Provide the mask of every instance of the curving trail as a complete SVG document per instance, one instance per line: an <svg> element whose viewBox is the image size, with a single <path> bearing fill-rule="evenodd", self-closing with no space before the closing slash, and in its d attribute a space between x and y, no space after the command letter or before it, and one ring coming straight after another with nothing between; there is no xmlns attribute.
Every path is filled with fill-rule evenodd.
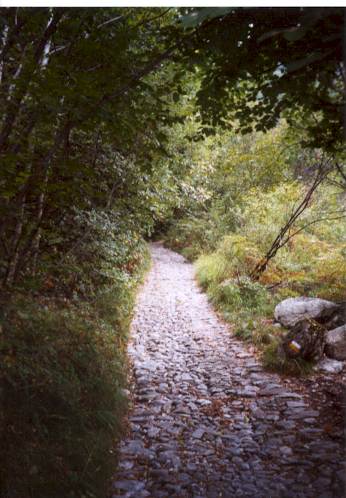
<svg viewBox="0 0 346 498"><path fill-rule="evenodd" d="M153 266L138 298L129 353L133 362L135 382L128 437L121 443L119 469L114 478L112 496L163 498L183 497L203 498L225 497L278 498L315 498L344 497L342 461L345 457L342 444L324 433L319 423L319 412L308 406L300 394L290 391L277 375L265 372L244 345L232 336L226 325L213 312L205 294L201 293L194 280L193 267L181 256L154 243L152 247Z"/></svg>

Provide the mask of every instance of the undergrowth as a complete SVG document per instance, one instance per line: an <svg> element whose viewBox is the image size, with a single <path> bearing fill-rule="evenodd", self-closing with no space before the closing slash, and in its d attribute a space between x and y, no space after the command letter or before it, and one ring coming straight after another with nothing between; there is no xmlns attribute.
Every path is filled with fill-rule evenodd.
<svg viewBox="0 0 346 498"><path fill-rule="evenodd" d="M290 253L283 263L273 262L258 282L251 280L249 272L256 261L256 247L243 237L229 235L222 241L216 251L208 255L201 255L196 262L196 274L198 282L207 293L211 301L224 318L232 324L236 336L255 345L262 353L263 364L270 369L289 374L304 375L311 371L311 364L303 361L286 360L278 350L280 342L285 330L273 321L274 308L277 303L288 297L307 295L338 301L343 300L346 287L346 261L343 255L344 246L335 248L306 235L297 236L296 245L299 251ZM311 258L310 244L315 254L315 259Z"/></svg>
<svg viewBox="0 0 346 498"><path fill-rule="evenodd" d="M83 282L80 265L78 284L84 291L89 285L90 295L67 289L73 275L61 266L59 270L60 283L51 274L47 282L47 267L43 273L44 279L35 286L42 290L29 293L21 288L15 289L9 297L3 298L1 317L1 355L2 415L1 419L3 460L1 466L2 498L99 498L107 496L108 479L114 469L116 457L113 449L122 429L122 419L126 409L126 398L123 394L126 368L126 342L136 289L148 264L149 256L146 248L141 241L132 241L132 247L127 256L114 260L112 273L105 263L92 282L88 271Z"/></svg>
<svg viewBox="0 0 346 498"><path fill-rule="evenodd" d="M341 216L330 223L322 221L331 212L343 214L344 199L342 190L330 184L323 185L311 203L291 231L302 230L291 238L285 246L280 249L257 281L252 278L252 273L257 264L261 261L285 223L293 208L304 195L309 176L300 181L292 177L292 165L281 163L282 172L275 177L268 171L261 169L261 161L245 143L246 154L239 156L239 151L231 149L233 154L238 154L238 164L233 161L233 156L215 166L213 179L209 181L209 204L190 208L181 219L172 223L164 238L167 245L176 249L195 263L197 279L215 307L232 326L236 336L255 345L262 354L263 363L271 370L297 375L305 375L311 371L311 364L301 361L286 360L280 352L280 341L286 330L274 323L274 307L285 298L303 296L318 297L334 301L344 301L346 293L346 232L345 219ZM243 174L244 168L250 172L251 182ZM263 165L270 159L263 155Z"/></svg>

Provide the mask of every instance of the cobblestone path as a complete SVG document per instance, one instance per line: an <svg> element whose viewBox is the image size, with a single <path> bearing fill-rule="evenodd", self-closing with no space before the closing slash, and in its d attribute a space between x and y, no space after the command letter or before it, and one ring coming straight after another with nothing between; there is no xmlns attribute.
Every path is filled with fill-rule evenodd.
<svg viewBox="0 0 346 498"><path fill-rule="evenodd" d="M129 352L134 367L133 408L130 414L129 434L121 443L119 469L113 480L112 496L163 498L183 497L199 498L230 497L273 498L324 498L345 496L343 484L345 455L343 444L327 435L319 425L319 412L307 405L301 395L288 389L278 375L264 372L256 359L230 332L227 327L213 312L205 294L201 293L194 280L193 267L179 255L156 244L152 244L153 265L138 298Z"/></svg>

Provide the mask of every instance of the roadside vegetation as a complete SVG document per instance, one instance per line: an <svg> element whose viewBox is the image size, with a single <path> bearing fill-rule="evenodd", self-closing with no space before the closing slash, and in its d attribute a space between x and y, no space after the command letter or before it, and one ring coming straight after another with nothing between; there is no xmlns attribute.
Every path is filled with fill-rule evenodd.
<svg viewBox="0 0 346 498"><path fill-rule="evenodd" d="M152 37L159 24L148 21L155 13L139 9L123 10L118 20L114 9L2 9L1 25L0 102L3 118L0 128L1 175L0 180L0 267L1 435L1 498L101 497L107 495L110 477L115 468L115 450L127 404L123 392L127 379L126 345L137 286L149 264L149 254L145 240L150 234L156 221L169 211L175 183L161 147L168 125L179 116L173 108L171 95L160 96L160 89L171 80L170 68L164 68L160 76L152 75L138 88L132 73L157 56L164 34L158 34L156 45L152 46Z"/></svg>
<svg viewBox="0 0 346 498"><path fill-rule="evenodd" d="M235 325L235 333L270 350L280 332L271 323L273 307L277 300L302 293L341 300L345 289L345 167L342 132L344 96L343 40L344 18L343 8L290 9L224 8L43 8L0 8L0 288L1 498L102 498L107 495L108 479L114 467L114 449L126 410L126 345L136 289L150 263L146 241L155 236L164 236L167 243L196 262L198 279L217 308ZM304 198L304 209L288 226L272 249L273 242ZM319 173L323 177L309 198L305 198Z"/></svg>
<svg viewBox="0 0 346 498"><path fill-rule="evenodd" d="M88 295L82 298L69 281L71 276L67 268L61 269L54 279L50 272L32 296L20 288L16 289L3 307L1 324L2 342L2 369L4 422L6 429L2 438L2 451L5 458L1 467L2 482L6 484L6 496L40 496L61 497L63 492L68 496L94 496L107 491L107 481L116 461L110 451L121 432L121 424L126 408L126 398L122 391L126 385L125 364L126 342L136 286L148 262L148 255L144 245L139 245L126 263L134 265L131 274L124 270L124 261L119 262L119 268L108 274L106 283L101 286L91 285L88 274L81 275L78 284L88 286ZM55 279L75 296L57 295L54 287ZM105 238L103 242L113 243Z"/></svg>
<svg viewBox="0 0 346 498"><path fill-rule="evenodd" d="M300 148L286 124L282 122L276 129L265 134L257 133L243 137L224 134L212 140L206 150L199 150L201 159L211 155L208 176L199 178L198 190L203 190L204 197L193 204L188 201L180 219L174 221L166 233L165 241L195 263L197 278L202 288L206 290L213 304L232 325L236 335L256 345L263 354L264 363L269 367L281 371L299 373L309 370L309 366L303 362L282 361L275 352L284 330L273 323L274 306L287 297L307 296L318 297L339 302L344 301L346 289L346 224L345 183L333 164L336 159L324 154L321 150ZM283 229L311 190L320 167L328 173L314 191L298 217L293 221L284 236ZM266 262L266 257L278 236L282 247ZM263 270L257 273L263 262L268 263Z"/></svg>

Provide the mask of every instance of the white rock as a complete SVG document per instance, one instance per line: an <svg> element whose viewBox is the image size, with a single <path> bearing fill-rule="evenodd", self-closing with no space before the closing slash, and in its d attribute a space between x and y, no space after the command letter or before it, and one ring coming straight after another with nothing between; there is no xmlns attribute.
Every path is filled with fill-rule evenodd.
<svg viewBox="0 0 346 498"><path fill-rule="evenodd" d="M346 360L346 324L334 329L327 332L326 337L326 347L325 349L327 356L336 360Z"/></svg>
<svg viewBox="0 0 346 498"><path fill-rule="evenodd" d="M339 309L339 305L329 301L317 298L299 297L295 298L288 298L278 304L275 309L274 314L276 321L285 327L290 328L297 324L300 321L306 319L317 319L331 316L335 311Z"/></svg>
<svg viewBox="0 0 346 498"><path fill-rule="evenodd" d="M329 358L325 358L319 362L314 368L315 370L319 370L328 373L338 373L342 371L344 366L344 362L336 360Z"/></svg>

